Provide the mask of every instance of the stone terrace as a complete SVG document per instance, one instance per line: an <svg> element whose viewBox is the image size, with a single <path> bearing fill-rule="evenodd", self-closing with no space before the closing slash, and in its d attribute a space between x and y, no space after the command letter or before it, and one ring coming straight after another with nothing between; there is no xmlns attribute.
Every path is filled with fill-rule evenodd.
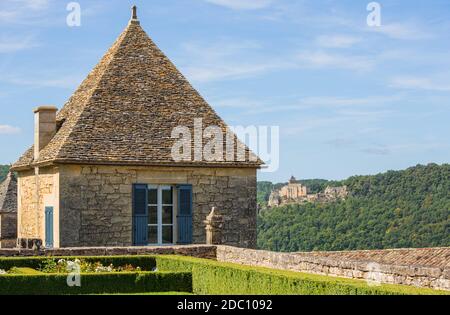
<svg viewBox="0 0 450 315"><path fill-rule="evenodd" d="M115 255L147 255L170 254L212 259L223 262L316 274L358 279L372 282L375 274L375 281L380 283L399 284L444 290L450 291L450 247L444 248L409 249L328 252L281 253L225 246L203 245L192 245L190 246L139 247L106 247L84 248L68 248L36 251L21 249L0 249L0 256L92 256Z"/></svg>

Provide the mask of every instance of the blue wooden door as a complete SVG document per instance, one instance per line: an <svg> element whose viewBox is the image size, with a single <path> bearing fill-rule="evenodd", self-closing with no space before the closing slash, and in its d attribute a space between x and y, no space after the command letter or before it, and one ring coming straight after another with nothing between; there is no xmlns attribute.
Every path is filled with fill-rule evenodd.
<svg viewBox="0 0 450 315"><path fill-rule="evenodd" d="M135 184L137 185L133 185L133 243L134 246L148 246L148 200L147 185Z"/></svg>
<svg viewBox="0 0 450 315"><path fill-rule="evenodd" d="M191 244L193 240L193 212L192 189L192 185L181 185L176 188L178 188L178 213L177 217L178 235L178 244Z"/></svg>
<svg viewBox="0 0 450 315"><path fill-rule="evenodd" d="M53 248L54 244L53 230L54 212L54 208L52 207L45 207L45 246L48 248Z"/></svg>

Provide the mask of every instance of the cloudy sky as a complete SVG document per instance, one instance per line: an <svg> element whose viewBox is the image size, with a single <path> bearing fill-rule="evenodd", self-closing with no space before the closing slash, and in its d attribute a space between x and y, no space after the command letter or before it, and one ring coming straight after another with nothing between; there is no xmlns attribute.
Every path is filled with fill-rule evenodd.
<svg viewBox="0 0 450 315"><path fill-rule="evenodd" d="M152 38L226 121L231 125L280 126L280 169L275 173L261 174L260 179L284 181L293 174L300 178L342 179L355 174L372 174L391 169L401 169L421 163L450 163L450 2L446 0L381 0L381 27L367 26L367 6L370 1L354 0L206 0L79 0L82 10L80 27L68 27L66 21L68 0L0 0L0 163L12 163L33 142L33 120L32 109L38 105L51 104L61 107L127 24L132 3L138 4L141 24Z"/></svg>

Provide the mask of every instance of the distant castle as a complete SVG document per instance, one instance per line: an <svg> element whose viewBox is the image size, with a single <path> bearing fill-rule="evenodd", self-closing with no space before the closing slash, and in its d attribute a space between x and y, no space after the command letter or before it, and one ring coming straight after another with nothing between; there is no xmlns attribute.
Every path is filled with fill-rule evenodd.
<svg viewBox="0 0 450 315"><path fill-rule="evenodd" d="M292 176L288 184L284 186L278 190L273 190L269 198L268 205L270 207L274 207L287 204L307 202L330 202L335 201L341 199L345 199L348 195L348 191L346 186L340 187L334 187L328 186L324 191L315 194L311 194L308 188L299 181L298 182L294 176Z"/></svg>

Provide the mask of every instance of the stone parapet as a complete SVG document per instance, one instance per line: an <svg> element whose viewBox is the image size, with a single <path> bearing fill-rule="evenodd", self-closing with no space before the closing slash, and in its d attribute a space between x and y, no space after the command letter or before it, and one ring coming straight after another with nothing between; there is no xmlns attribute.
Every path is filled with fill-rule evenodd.
<svg viewBox="0 0 450 315"><path fill-rule="evenodd" d="M450 253L450 248L424 249L424 254L428 255L429 264L416 265L411 260L409 264L383 263L378 263L376 258L359 260L355 258L350 258L344 255L353 252L340 252L343 257L338 254L332 255L327 252L299 253L281 253L258 250L245 249L227 246L217 246L217 261L270 268L333 276L365 280L374 285L378 283L399 284L445 290L450 290L450 269L448 265L448 259L441 264L430 264L434 261L442 261L439 257L448 257ZM380 257L391 252L387 251L376 251ZM412 249L408 251L420 251L420 249ZM398 255L405 255L400 251Z"/></svg>

